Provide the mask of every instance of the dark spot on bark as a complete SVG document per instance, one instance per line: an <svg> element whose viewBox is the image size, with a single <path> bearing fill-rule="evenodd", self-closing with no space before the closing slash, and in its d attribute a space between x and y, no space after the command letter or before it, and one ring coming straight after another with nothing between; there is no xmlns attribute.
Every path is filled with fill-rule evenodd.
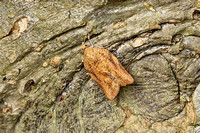
<svg viewBox="0 0 200 133"><path fill-rule="evenodd" d="M49 115L48 118L51 119L52 117L52 115Z"/></svg>
<svg viewBox="0 0 200 133"><path fill-rule="evenodd" d="M171 42L176 44L177 43L181 41L182 39L182 35L181 34L177 34L173 36Z"/></svg>
<svg viewBox="0 0 200 133"><path fill-rule="evenodd" d="M21 69L17 69L20 70L18 72L18 76L21 72Z"/></svg>
<svg viewBox="0 0 200 133"><path fill-rule="evenodd" d="M57 72L62 70L64 67L64 66L65 65L61 64L56 68Z"/></svg>
<svg viewBox="0 0 200 133"><path fill-rule="evenodd" d="M3 82L4 81L7 79L6 76L3 78Z"/></svg>
<svg viewBox="0 0 200 133"><path fill-rule="evenodd" d="M34 80L32 79L30 80L28 80L24 87L24 91L22 92L30 92L32 90L32 86L36 85L35 84Z"/></svg>
<svg viewBox="0 0 200 133"><path fill-rule="evenodd" d="M200 11L199 10L195 10L192 15L193 19L196 20L200 20Z"/></svg>
<svg viewBox="0 0 200 133"><path fill-rule="evenodd" d="M64 96L62 95L59 100L59 101L63 101L64 100Z"/></svg>

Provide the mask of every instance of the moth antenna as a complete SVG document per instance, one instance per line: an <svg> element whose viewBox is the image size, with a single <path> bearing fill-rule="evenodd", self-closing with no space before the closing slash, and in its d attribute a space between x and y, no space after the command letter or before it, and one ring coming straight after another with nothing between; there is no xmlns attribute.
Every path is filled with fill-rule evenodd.
<svg viewBox="0 0 200 133"><path fill-rule="evenodd" d="M89 34L88 34L87 38L88 36L88 40L91 46L94 47L93 43L91 42Z"/></svg>
<svg viewBox="0 0 200 133"><path fill-rule="evenodd" d="M83 43L82 41L82 49L84 50L89 47L85 45L85 43L86 39L85 38ZM90 37L88 33L87 32L87 37L90 44L91 44L90 39Z"/></svg>

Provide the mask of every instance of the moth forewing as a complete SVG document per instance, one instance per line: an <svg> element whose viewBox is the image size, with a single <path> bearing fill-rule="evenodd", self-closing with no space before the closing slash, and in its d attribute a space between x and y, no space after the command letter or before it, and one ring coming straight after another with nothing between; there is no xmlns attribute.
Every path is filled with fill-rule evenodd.
<svg viewBox="0 0 200 133"><path fill-rule="evenodd" d="M96 81L107 97L108 99L112 100L115 98L119 91L120 86L125 86L134 82L134 80L132 77L125 69L114 55L107 50L103 48L99 47L89 47L84 44L82 44L82 47L84 51L84 57L83 61L85 69L87 70L92 79Z"/></svg>

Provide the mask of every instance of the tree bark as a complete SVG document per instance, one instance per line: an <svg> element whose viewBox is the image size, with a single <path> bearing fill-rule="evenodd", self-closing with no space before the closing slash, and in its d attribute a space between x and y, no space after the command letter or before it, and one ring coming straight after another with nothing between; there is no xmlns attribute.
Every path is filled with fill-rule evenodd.
<svg viewBox="0 0 200 133"><path fill-rule="evenodd" d="M53 1L43 0L21 0L17 1L13 0L0 0L0 7L0 116L0 132L14 132L18 133L37 132L109 132L123 133L126 132L152 133L160 132L164 133L173 132L200 132L200 83L200 20L200 2L193 0L148 0L144 1L136 0L80 0ZM102 47L108 50L115 55L124 67L131 75L134 79L134 83L120 88L119 93L115 99L111 101L106 97L101 89L92 78L88 74L83 65L83 51L81 47L82 42L91 47Z"/></svg>

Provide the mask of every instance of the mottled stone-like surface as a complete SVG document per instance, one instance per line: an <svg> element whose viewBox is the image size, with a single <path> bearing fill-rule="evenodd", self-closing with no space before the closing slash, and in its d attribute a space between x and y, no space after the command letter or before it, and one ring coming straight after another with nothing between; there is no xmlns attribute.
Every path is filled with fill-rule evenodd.
<svg viewBox="0 0 200 133"><path fill-rule="evenodd" d="M169 132L199 132L200 110L199 98L200 64L200 3L196 0L148 0L144 1L136 0L80 0L53 1L43 0L0 0L0 7L0 116L0 132L83 132L115 132L119 133L132 132L146 133ZM95 81L91 79L83 65L83 51L81 47L82 41L88 46L94 45L105 48L114 54L128 72L136 80L133 84L120 88L119 95L112 101L108 100ZM90 43L88 40L89 35Z"/></svg>

